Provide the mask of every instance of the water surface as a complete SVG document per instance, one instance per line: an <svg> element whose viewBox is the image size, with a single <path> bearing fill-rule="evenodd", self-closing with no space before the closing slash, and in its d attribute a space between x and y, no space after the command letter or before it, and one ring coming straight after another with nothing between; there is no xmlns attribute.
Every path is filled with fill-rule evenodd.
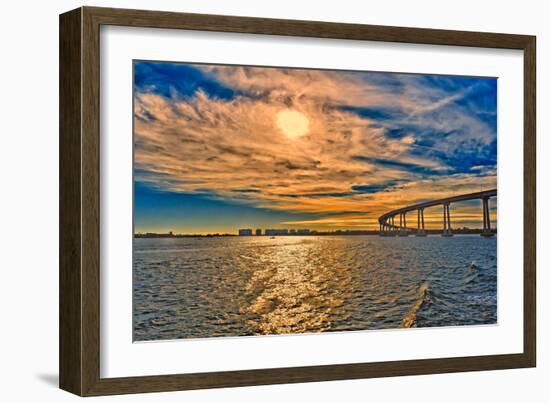
<svg viewBox="0 0 550 403"><path fill-rule="evenodd" d="M134 341L186 338L379 329L410 327L454 326L497 323L497 307L496 238L484 238L477 235L465 235L445 238L439 236L395 238L372 236L315 236L179 238L134 239Z"/></svg>

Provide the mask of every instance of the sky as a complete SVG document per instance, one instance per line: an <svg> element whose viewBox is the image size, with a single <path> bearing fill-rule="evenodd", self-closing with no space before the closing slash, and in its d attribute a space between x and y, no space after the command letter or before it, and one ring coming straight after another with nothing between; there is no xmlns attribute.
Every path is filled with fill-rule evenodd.
<svg viewBox="0 0 550 403"><path fill-rule="evenodd" d="M217 65L140 61L134 61L134 232L169 232L191 234L236 233L239 228L305 228L324 231L378 229L378 217L389 210L432 199L496 188L497 162L497 79L474 77ZM451 204L452 227L481 228L481 201ZM425 210L426 227L442 227L442 207ZM496 199L491 199L491 217L496 220ZM415 222L416 216L411 212L408 223Z"/></svg>

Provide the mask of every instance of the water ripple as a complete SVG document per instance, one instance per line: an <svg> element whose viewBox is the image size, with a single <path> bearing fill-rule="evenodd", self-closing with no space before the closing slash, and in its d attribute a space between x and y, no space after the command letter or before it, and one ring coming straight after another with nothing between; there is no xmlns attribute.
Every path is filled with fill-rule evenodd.
<svg viewBox="0 0 550 403"><path fill-rule="evenodd" d="M134 246L134 340L147 340L355 330L481 324L496 323L497 299L496 239L469 236L414 238L385 238L373 236L308 236L304 237L251 237L136 239Z"/></svg>

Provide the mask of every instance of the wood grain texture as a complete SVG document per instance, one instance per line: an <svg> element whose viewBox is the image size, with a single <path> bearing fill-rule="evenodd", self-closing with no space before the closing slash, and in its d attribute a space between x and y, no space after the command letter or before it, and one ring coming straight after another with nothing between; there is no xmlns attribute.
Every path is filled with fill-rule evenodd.
<svg viewBox="0 0 550 403"><path fill-rule="evenodd" d="M83 7L60 16L60 302L60 388L84 396L269 384L320 381L530 367L536 364L535 286L536 282L535 257L536 227L535 218L536 196L535 149L536 75L535 36L454 31L286 20ZM100 207L99 64L99 33L101 25L113 25L328 38L477 47L520 49L524 51L524 159L524 353L517 354L318 366L120 378L100 378L100 272L99 261L100 233L99 229Z"/></svg>
<svg viewBox="0 0 550 403"><path fill-rule="evenodd" d="M532 366L536 366L536 41L535 37L530 37L524 49L524 352L525 358Z"/></svg>
<svg viewBox="0 0 550 403"><path fill-rule="evenodd" d="M82 280L83 284L82 293L82 337L83 351L82 388L85 395L94 388L100 374L100 232L100 135L99 118L100 112L99 97L100 75L99 60L99 26L90 15L86 8L82 8L82 102L84 107L81 112L82 120L82 156L81 160L82 190L82 215L81 219L82 227Z"/></svg>
<svg viewBox="0 0 550 403"><path fill-rule="evenodd" d="M81 10L75 10L60 16L59 89L60 94L59 115L60 134L59 145L60 186L59 223L60 228L59 249L59 324L60 328L59 353L59 379L61 388L76 394L81 394L82 360L81 353L83 349L81 337L82 333L81 288L82 281L81 260L81 179L80 170L81 148L81 112L82 108L80 88L81 78Z"/></svg>
<svg viewBox="0 0 550 403"><path fill-rule="evenodd" d="M89 12L103 24L108 25L120 25L142 27L181 29L224 32L262 34L341 39L431 44L476 47L522 49L530 36L506 34L430 29L354 24L247 17L240 17L155 11L85 7Z"/></svg>

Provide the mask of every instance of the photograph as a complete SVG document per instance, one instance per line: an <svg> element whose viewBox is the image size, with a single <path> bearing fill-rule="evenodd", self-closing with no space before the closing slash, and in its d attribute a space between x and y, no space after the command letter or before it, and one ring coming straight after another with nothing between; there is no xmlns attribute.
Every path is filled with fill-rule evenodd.
<svg viewBox="0 0 550 403"><path fill-rule="evenodd" d="M388 389L400 400L411 400L411 390L431 390L420 399L483 400L521 400L527 391L539 392L543 384L537 336L545 325L541 320L538 270L537 237L546 226L539 219L545 204L537 190L537 173L547 160L537 138L539 87L536 72L550 53L539 50L548 23L533 8L477 7L474 22L471 7L459 7L451 13L434 3L427 15L405 1L402 8L374 3L361 15L361 6L278 4L265 11L202 0L198 7L153 4L126 8L71 4L41 15L39 29L26 34L28 41L42 41L58 14L53 44L21 55L21 41L11 42L18 56L5 66L21 71L26 80L7 80L8 86L35 81L37 93L53 99L30 113L27 90L5 99L22 106L21 116L8 134L31 125L25 136L6 135L22 144L5 148L14 159L6 173L28 170L27 178L5 187L25 212L5 209L20 231L4 230L21 248L9 248L18 264L32 258L40 281L30 281L29 270L7 270L22 278L7 284L24 284L32 288L7 299L17 302L32 294L49 304L53 317L37 311L48 306L28 301L29 310L15 309L15 336L29 335L24 351L32 351L36 379L12 384L13 392L28 391L44 400L58 402L61 389L69 402L75 397L129 395L139 399L181 400L182 393L215 401L333 400L358 395L387 400ZM51 58L48 69L58 71L58 80L47 80L35 61ZM57 275L44 269L45 251L51 254ZM29 233L46 234L31 250ZM40 179L50 166L56 183ZM45 190L54 192L49 205L42 203ZM39 220L55 219L51 232ZM28 365L12 347L16 364ZM58 142L43 134L58 129ZM36 329L48 331L36 339Z"/></svg>
<svg viewBox="0 0 550 403"><path fill-rule="evenodd" d="M262 66L226 65L171 61L133 60L133 342L216 337L233 337L497 324L497 77L486 77Z"/></svg>

